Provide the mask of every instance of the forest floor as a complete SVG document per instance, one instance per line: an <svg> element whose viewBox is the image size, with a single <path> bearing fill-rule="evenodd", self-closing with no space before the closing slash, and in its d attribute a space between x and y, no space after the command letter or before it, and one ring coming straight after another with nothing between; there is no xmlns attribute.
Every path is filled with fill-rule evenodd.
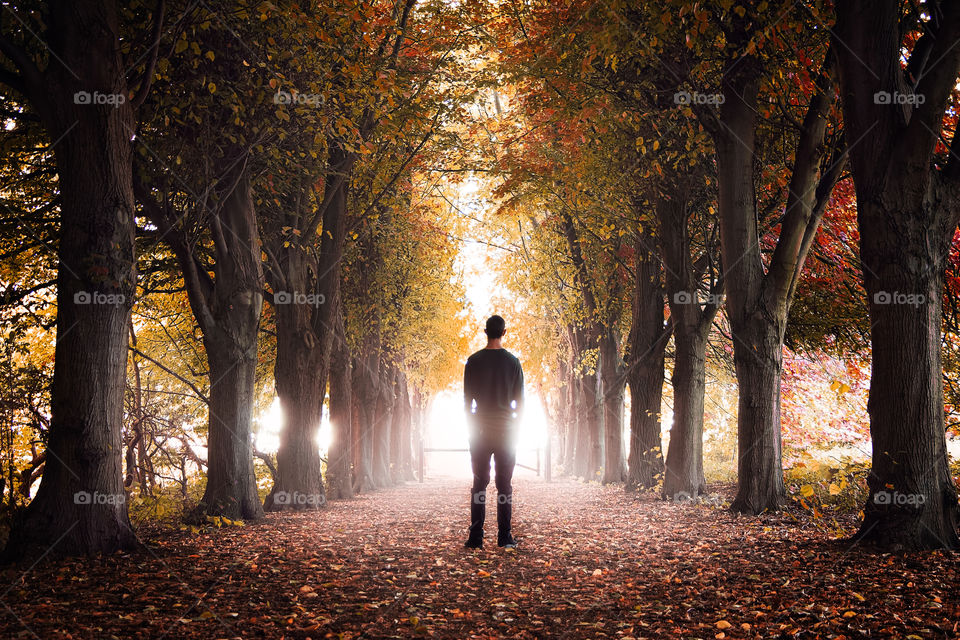
<svg viewBox="0 0 960 640"><path fill-rule="evenodd" d="M957 637L960 618L960 554L875 555L854 547L812 521L785 513L758 518L734 516L718 506L669 503L625 494L622 489L568 480L515 479L515 551L496 547L494 494L489 495L487 539L484 550L464 550L470 481L448 478L412 483L331 504L323 513L270 515L263 522L194 532L174 529L147 539L147 551L88 560L55 560L0 571L0 638L359 638L422 637L453 638L764 638Z"/></svg>

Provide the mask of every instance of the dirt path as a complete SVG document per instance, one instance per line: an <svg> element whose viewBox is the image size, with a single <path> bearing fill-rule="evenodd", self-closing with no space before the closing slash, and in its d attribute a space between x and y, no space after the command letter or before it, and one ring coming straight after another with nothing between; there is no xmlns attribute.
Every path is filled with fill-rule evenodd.
<svg viewBox="0 0 960 640"><path fill-rule="evenodd" d="M178 532L151 542L149 552L90 561L62 561L5 569L0 600L0 637L147 638L229 638L422 637L459 638L862 637L866 628L872 636L956 637L959 612L960 558L949 554L916 554L904 558L867 555L787 517L737 518L720 509L630 498L619 488L559 480L549 484L529 477L515 481L515 532L521 547L511 552L495 547L495 524L487 524L487 547L479 552L463 549L469 496L468 481L447 479L407 485L332 504L324 513L306 515L271 515L262 523L200 533Z"/></svg>

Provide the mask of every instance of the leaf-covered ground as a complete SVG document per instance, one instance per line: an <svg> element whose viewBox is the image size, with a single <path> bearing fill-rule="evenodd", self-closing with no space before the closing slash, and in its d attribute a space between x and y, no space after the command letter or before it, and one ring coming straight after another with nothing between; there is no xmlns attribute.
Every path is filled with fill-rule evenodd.
<svg viewBox="0 0 960 640"><path fill-rule="evenodd" d="M94 560L57 561L4 569L0 612L0 637L81 638L350 638L427 637L450 638L741 638L957 637L960 614L960 558L953 554L873 555L831 539L831 534L787 514L760 518L738 518L719 508L668 503L625 495L621 489L571 481L515 480L515 532L521 547L511 552L495 547L495 527L488 526L486 549L475 551L463 549L469 496L468 480L442 479L399 487L336 503L320 514L270 516L261 523L195 533L175 531L149 541L149 551Z"/></svg>

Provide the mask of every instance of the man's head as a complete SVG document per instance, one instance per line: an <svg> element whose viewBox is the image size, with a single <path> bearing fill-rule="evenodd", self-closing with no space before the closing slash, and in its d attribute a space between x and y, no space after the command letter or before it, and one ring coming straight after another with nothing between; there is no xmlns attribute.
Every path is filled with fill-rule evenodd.
<svg viewBox="0 0 960 640"><path fill-rule="evenodd" d="M505 334L505 321L500 315L494 315L487 319L484 332L490 340L500 339Z"/></svg>

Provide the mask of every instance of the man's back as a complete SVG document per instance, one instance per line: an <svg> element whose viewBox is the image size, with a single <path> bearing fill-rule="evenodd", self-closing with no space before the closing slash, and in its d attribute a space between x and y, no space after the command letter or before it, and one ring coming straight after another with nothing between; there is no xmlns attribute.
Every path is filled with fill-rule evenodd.
<svg viewBox="0 0 960 640"><path fill-rule="evenodd" d="M491 349L487 348L476 352L469 357L464 372L464 391L465 409L470 413L472 402L476 403L476 418L484 424L497 423L504 424L509 422L515 413L519 414L522 408L523 396L523 374L519 360L505 349Z"/></svg>

